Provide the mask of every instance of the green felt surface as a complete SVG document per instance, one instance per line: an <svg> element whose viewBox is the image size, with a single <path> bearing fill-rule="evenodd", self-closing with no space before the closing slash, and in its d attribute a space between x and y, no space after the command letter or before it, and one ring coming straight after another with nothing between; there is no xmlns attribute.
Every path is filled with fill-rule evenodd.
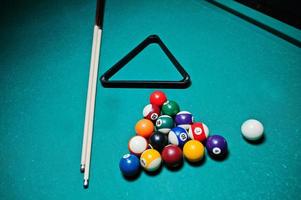
<svg viewBox="0 0 301 200"><path fill-rule="evenodd" d="M171 51L192 77L192 85L186 90L164 90L170 99L176 100L180 105L182 110L190 110L195 116L196 120L206 122L212 134L220 134L227 138L230 150L230 156L222 162L213 161L208 155L201 166L192 166L186 163L181 170L174 172L164 168L156 177L142 173L136 180L128 181L121 176L118 166L120 157L127 152L127 141L134 133L134 124L141 118L143 106L148 103L148 99L151 89L105 89L98 83L97 92L90 187L87 191L82 188L82 175L79 171L82 138L95 6L95 1L40 1L30 0L26 2L14 0L0 3L1 18L0 45L0 106L0 162L1 166L0 199L220 199L296 199L300 196L301 142L300 138L301 110L301 49L206 2L194 0L108 1L105 10L104 29L101 51L99 76L147 36L151 34L158 34ZM179 75L174 70L169 62L156 46L152 46L124 69L115 78L133 79L138 78L178 79ZM241 122L251 117L261 120L265 126L266 140L262 143L255 146L243 140L240 133Z"/></svg>

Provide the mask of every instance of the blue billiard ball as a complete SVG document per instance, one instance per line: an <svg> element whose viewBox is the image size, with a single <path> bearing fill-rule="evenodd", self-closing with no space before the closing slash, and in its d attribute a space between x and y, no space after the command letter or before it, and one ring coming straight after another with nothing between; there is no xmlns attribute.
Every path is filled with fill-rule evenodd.
<svg viewBox="0 0 301 200"><path fill-rule="evenodd" d="M172 128L168 135L168 139L169 143L176 145L180 147L183 147L186 142L187 142L189 138L188 139L188 134L186 130L184 128L178 127L174 127L176 128Z"/></svg>
<svg viewBox="0 0 301 200"><path fill-rule="evenodd" d="M120 170L124 176L128 177L136 175L140 170L140 162L138 157L132 154L125 154L121 159L119 163L119 166Z"/></svg>

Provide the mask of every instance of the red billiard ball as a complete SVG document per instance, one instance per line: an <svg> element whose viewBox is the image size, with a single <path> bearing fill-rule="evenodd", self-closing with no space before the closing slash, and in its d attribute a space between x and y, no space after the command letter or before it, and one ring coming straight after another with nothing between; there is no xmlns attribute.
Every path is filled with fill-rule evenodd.
<svg viewBox="0 0 301 200"><path fill-rule="evenodd" d="M160 107L167 101L167 97L166 97L165 93L164 93L161 91L154 91L150 96L150 103L154 105L156 105Z"/></svg>
<svg viewBox="0 0 301 200"><path fill-rule="evenodd" d="M160 108L158 106L151 104L149 104L145 106L143 110L143 114L144 118L154 121L156 121L158 118L160 114Z"/></svg>
<svg viewBox="0 0 301 200"><path fill-rule="evenodd" d="M169 167L175 167L179 166L182 162L183 158L182 150L177 146L172 144L165 146L162 152L162 158L165 164Z"/></svg>
<svg viewBox="0 0 301 200"><path fill-rule="evenodd" d="M208 138L209 134L209 130L207 126L203 123L199 122L196 122L192 124L189 128L188 135L191 138L189 139L195 140L199 140L197 141L203 142Z"/></svg>

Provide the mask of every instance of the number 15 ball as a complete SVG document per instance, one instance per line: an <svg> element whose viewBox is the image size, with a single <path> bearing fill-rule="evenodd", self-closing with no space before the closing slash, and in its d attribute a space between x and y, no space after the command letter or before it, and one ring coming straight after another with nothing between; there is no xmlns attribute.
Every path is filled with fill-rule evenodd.
<svg viewBox="0 0 301 200"><path fill-rule="evenodd" d="M156 121L160 114L160 108L158 106L151 104L149 104L145 106L143 110L143 114L144 118L154 121Z"/></svg>

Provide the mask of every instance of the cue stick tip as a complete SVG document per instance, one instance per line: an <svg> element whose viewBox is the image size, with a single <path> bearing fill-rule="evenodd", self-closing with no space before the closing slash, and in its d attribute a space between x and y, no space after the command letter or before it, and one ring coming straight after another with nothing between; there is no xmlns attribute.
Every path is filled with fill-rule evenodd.
<svg viewBox="0 0 301 200"><path fill-rule="evenodd" d="M81 164L80 167L80 172L83 173L84 173L85 169L85 165L83 164Z"/></svg>
<svg viewBox="0 0 301 200"><path fill-rule="evenodd" d="M84 179L83 187L86 189L88 188L89 183L88 179Z"/></svg>

